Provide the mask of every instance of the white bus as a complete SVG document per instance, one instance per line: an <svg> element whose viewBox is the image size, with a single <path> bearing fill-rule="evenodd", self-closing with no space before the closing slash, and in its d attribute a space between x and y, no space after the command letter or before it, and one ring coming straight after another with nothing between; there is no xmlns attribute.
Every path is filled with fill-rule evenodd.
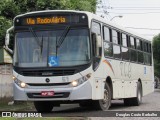
<svg viewBox="0 0 160 120"><path fill-rule="evenodd" d="M33 101L36 109L39 112L48 112L52 111L53 107L65 103L78 103L84 107L93 107L104 111L109 109L112 100L117 99L123 99L125 105L139 105L142 100L142 96L146 95L154 91L153 66L152 59L151 42L137 34L136 34L109 22L102 18L92 13L82 11L60 10L49 10L45 11L32 12L16 16L14 19L14 26L7 30L6 41L6 50L12 51L8 48L9 42L9 32L14 29L15 36L13 58L14 100L17 101Z"/></svg>

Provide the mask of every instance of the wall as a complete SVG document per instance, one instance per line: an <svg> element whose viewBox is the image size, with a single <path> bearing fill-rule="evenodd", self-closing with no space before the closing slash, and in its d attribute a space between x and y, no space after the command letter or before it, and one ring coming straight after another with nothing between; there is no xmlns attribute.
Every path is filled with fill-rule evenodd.
<svg viewBox="0 0 160 120"><path fill-rule="evenodd" d="M13 85L12 76L12 64L0 64L0 97L1 101L7 99L9 99L13 97L13 87L12 83Z"/></svg>

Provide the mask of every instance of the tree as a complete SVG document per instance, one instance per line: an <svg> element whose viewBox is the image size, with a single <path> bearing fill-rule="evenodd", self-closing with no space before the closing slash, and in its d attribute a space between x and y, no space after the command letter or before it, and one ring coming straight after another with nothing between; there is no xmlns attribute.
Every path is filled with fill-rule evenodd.
<svg viewBox="0 0 160 120"><path fill-rule="evenodd" d="M154 63L154 67L155 75L160 78L160 34L159 34L153 38L153 49Z"/></svg>
<svg viewBox="0 0 160 120"><path fill-rule="evenodd" d="M6 30L11 26L11 20L9 20L2 16L0 16L0 48L3 47L5 39Z"/></svg>
<svg viewBox="0 0 160 120"><path fill-rule="evenodd" d="M93 12L94 13L96 9L96 4L97 4L96 0L0 0L0 46L1 48L4 44L5 33L8 28L11 27L13 19L16 15L21 14L28 12L34 11L47 10L70 10L77 10ZM13 47L12 45L11 47Z"/></svg>

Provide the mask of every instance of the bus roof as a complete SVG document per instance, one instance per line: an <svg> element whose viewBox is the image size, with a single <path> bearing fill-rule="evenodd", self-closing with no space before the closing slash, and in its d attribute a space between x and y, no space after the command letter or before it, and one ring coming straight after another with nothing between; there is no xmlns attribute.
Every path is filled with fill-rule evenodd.
<svg viewBox="0 0 160 120"><path fill-rule="evenodd" d="M105 19L106 18L103 18L97 15L90 12L84 11L69 10L44 10L42 11L36 11L30 12L23 14L17 15L14 19L15 21L15 18L20 17L27 15L38 13L42 13L55 12L68 12L79 13L83 13L87 14L88 17L90 21L93 19L97 20L98 21L102 22L107 25L109 25L109 26L119 30L130 34L134 37L137 37L141 39L151 41L150 39L133 31L129 30L128 30L125 28L110 21Z"/></svg>

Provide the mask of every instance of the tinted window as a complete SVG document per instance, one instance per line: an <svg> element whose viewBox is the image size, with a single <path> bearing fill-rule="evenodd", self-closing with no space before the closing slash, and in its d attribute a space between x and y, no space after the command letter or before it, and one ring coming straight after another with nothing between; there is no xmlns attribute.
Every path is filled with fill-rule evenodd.
<svg viewBox="0 0 160 120"><path fill-rule="evenodd" d="M144 53L144 63L150 65L151 63L151 55L150 55L146 53Z"/></svg>
<svg viewBox="0 0 160 120"><path fill-rule="evenodd" d="M104 56L107 56L112 57L113 55L113 48L112 43L104 42Z"/></svg>
<svg viewBox="0 0 160 120"><path fill-rule="evenodd" d="M122 45L126 47L127 47L127 38L126 34L122 34Z"/></svg>
<svg viewBox="0 0 160 120"><path fill-rule="evenodd" d="M138 62L143 63L144 59L143 52L138 52Z"/></svg>
<svg viewBox="0 0 160 120"><path fill-rule="evenodd" d="M147 52L148 52L148 43L144 42L144 51Z"/></svg>
<svg viewBox="0 0 160 120"><path fill-rule="evenodd" d="M120 46L116 45L113 45L113 53L115 58L121 58Z"/></svg>
<svg viewBox="0 0 160 120"><path fill-rule="evenodd" d="M148 44L148 50L150 54L151 52L151 44Z"/></svg>
<svg viewBox="0 0 160 120"><path fill-rule="evenodd" d="M104 28L104 40L106 41L110 41L110 32L109 28L105 27Z"/></svg>
<svg viewBox="0 0 160 120"><path fill-rule="evenodd" d="M139 50L141 50L141 43L139 39L136 39L136 48Z"/></svg>
<svg viewBox="0 0 160 120"><path fill-rule="evenodd" d="M135 50L130 49L130 59L131 61L135 61L136 63L137 59L137 51Z"/></svg>
<svg viewBox="0 0 160 120"><path fill-rule="evenodd" d="M134 39L133 37L130 37L130 46L131 48L135 48L135 44Z"/></svg>
<svg viewBox="0 0 160 120"><path fill-rule="evenodd" d="M112 42L116 44L118 44L118 35L117 31L113 30L112 31Z"/></svg>
<svg viewBox="0 0 160 120"><path fill-rule="evenodd" d="M100 24L95 22L92 22L92 32L100 35Z"/></svg>
<svg viewBox="0 0 160 120"><path fill-rule="evenodd" d="M127 48L122 47L122 53L121 51L122 57L122 59L125 60L129 60L129 49Z"/></svg>

